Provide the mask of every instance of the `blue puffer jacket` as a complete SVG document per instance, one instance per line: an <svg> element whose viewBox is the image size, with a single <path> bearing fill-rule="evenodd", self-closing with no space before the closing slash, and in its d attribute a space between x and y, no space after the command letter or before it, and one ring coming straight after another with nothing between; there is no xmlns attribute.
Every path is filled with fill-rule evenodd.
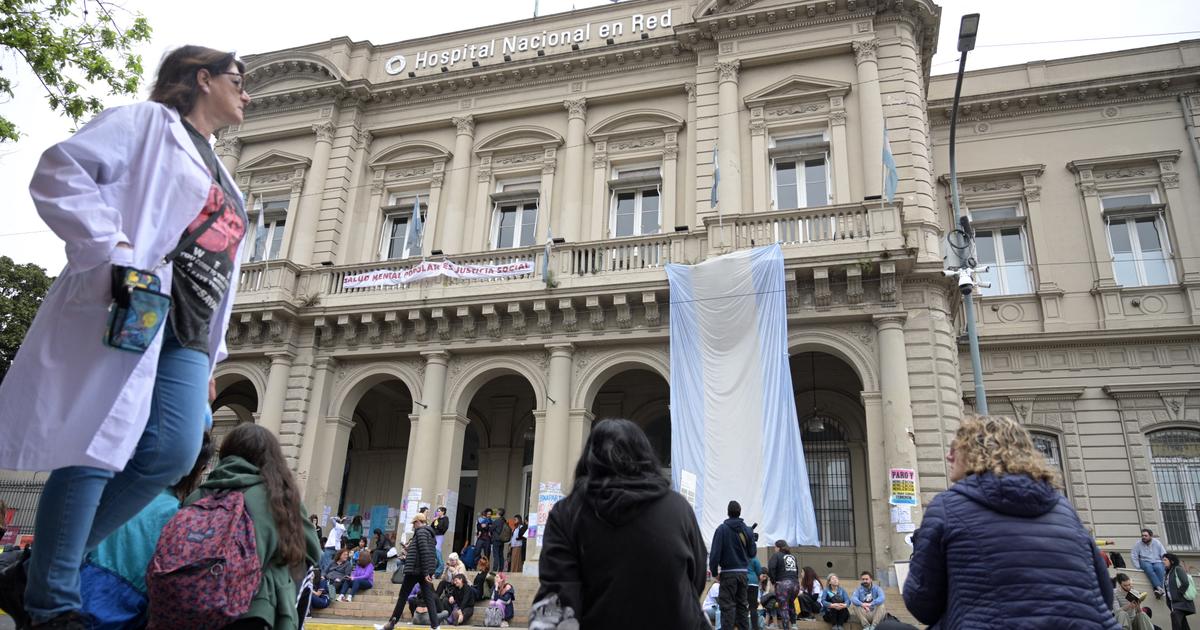
<svg viewBox="0 0 1200 630"><path fill-rule="evenodd" d="M968 476L934 498L926 510L921 526L914 535L914 553L903 596L907 610L933 630L979 630L1020 628L1024 630L1120 630L1112 614L1113 591L1104 560L1067 499L1049 484L1024 475L997 476L990 473Z"/></svg>

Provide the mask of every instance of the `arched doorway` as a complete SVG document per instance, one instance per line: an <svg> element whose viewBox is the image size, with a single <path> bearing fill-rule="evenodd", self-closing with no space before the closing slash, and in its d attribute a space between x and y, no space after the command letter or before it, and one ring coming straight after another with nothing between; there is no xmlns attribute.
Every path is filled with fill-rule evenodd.
<svg viewBox="0 0 1200 630"><path fill-rule="evenodd" d="M855 370L839 357L818 350L793 354L789 361L795 402L821 547L800 547L801 561L823 575L831 571L843 575L856 573L860 567L870 567L872 547L868 466L865 441L866 421L861 396L863 388L861 379Z"/></svg>
<svg viewBox="0 0 1200 630"><path fill-rule="evenodd" d="M398 379L387 379L373 385L363 395L355 407L352 417L354 424L351 430L337 511L350 516L358 515L371 520L370 529L378 528L388 532L388 523L377 523L381 514L387 514L387 508L398 508L402 505L406 461L411 430L410 416L413 410L412 396L406 385Z"/></svg>
<svg viewBox="0 0 1200 630"><path fill-rule="evenodd" d="M530 500L535 432L534 410L538 407L533 386L524 376L509 373L496 376L483 384L470 399L466 415L469 421L463 438L462 459L454 517L454 550L461 549L468 539L473 539L475 519L484 508L505 508L508 518L524 511Z"/></svg>
<svg viewBox="0 0 1200 630"><path fill-rule="evenodd" d="M666 475L670 477L671 451L670 389L668 382L657 373L648 369L632 368L613 375L599 389L592 403L591 411L596 420L607 418L626 418L639 425L646 433ZM575 462L568 462L573 469Z"/></svg>
<svg viewBox="0 0 1200 630"><path fill-rule="evenodd" d="M213 425L211 431L211 436L213 447L213 455L210 461L210 468L216 464L217 456L222 440L234 427L247 422L255 422L259 409L259 396L254 384L246 377L235 374L229 374L216 378L216 397L212 404Z"/></svg>

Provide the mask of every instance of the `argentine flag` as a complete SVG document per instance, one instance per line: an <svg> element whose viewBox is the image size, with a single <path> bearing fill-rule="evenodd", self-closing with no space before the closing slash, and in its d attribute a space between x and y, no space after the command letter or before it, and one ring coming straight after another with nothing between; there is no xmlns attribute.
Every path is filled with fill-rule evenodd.
<svg viewBox="0 0 1200 630"><path fill-rule="evenodd" d="M889 203L893 201L897 190L899 181L897 169L891 147L888 133L886 117L885 116L883 127L883 145L882 152L883 174L883 194L885 199Z"/></svg>
<svg viewBox="0 0 1200 630"><path fill-rule="evenodd" d="M745 521L760 523L758 531L766 545L780 538L794 545L818 545L818 533L793 394L789 365L783 257L779 244L739 251L691 266L674 264L665 266L670 284L670 395L672 422L672 476L674 487L690 500L708 544L716 527L725 520L728 501L739 500Z"/></svg>

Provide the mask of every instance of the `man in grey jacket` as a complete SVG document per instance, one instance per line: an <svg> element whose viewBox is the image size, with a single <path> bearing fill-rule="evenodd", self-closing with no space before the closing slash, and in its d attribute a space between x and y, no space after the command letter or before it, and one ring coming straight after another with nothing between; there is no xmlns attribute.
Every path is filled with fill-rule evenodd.
<svg viewBox="0 0 1200 630"><path fill-rule="evenodd" d="M1133 545L1131 552L1131 559L1133 566L1144 571L1153 586L1155 597L1161 599L1164 593L1165 570L1162 558L1167 551L1150 529L1141 529L1141 539Z"/></svg>
<svg viewBox="0 0 1200 630"><path fill-rule="evenodd" d="M415 585L420 584L421 595L429 612L431 628L435 629L439 627L438 609L433 584L433 578L437 565L435 536L432 529L427 526L427 515L421 512L414 515L412 522L413 534L408 546L404 562L404 579L396 605L389 621L381 627L385 630L392 630L401 616L409 594Z"/></svg>

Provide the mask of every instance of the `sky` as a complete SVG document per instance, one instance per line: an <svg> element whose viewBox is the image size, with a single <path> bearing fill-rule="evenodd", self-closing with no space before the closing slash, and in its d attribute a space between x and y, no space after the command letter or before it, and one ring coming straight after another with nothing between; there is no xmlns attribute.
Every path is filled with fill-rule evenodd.
<svg viewBox="0 0 1200 630"><path fill-rule="evenodd" d="M251 55L346 36L354 40L382 44L533 17L534 0L441 0L433 3L414 0L339 0L336 4L301 0L278 1L208 0L200 5L163 0L117 0L126 11L144 13L154 31L151 43L141 47L148 86L165 51L190 42ZM938 50L933 60L932 74L954 73L959 54L955 51L959 16L974 12L982 14L977 47L968 58L968 70L1161 44L1200 37L1200 11L1195 11L1194 0L1149 0L1136 6L1120 0L942 0L943 18ZM0 66L5 76L15 78L14 98L0 105L0 113L17 123L24 137L18 142L0 143L0 197L3 201L0 252L20 263L36 263L55 276L66 262L62 243L39 218L28 195L28 183L42 150L70 135L71 121L50 111L36 77L7 51L0 49ZM540 15L607 4L610 0L538 0ZM104 97L105 105L116 105L146 98L147 87L136 97Z"/></svg>

